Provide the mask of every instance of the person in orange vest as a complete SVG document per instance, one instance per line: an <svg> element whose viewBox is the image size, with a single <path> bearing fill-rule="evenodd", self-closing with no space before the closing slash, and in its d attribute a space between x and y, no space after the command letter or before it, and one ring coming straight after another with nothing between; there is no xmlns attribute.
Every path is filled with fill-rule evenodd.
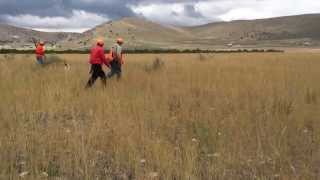
<svg viewBox="0 0 320 180"><path fill-rule="evenodd" d="M117 43L111 48L109 58L110 56L110 66L111 70L110 71L107 75L107 78L110 78L114 76L115 75L117 75L118 80L119 79L121 78L122 68L123 63L124 65L124 60L123 55L122 46L124 42L125 41L121 38L118 38L117 41Z"/></svg>
<svg viewBox="0 0 320 180"><path fill-rule="evenodd" d="M106 85L106 76L104 71L103 70L102 65L104 64L109 67L110 66L105 56L104 45L104 43L102 39L98 39L97 42L96 46L91 49L90 58L90 59L89 63L91 64L91 68L90 72L91 76L87 83L86 88L88 88L92 87L96 80L99 78L101 79L104 86Z"/></svg>
<svg viewBox="0 0 320 180"><path fill-rule="evenodd" d="M37 44L36 45L36 51L35 49L37 63L41 65L45 64L44 63L45 51L45 43L42 41L41 41Z"/></svg>

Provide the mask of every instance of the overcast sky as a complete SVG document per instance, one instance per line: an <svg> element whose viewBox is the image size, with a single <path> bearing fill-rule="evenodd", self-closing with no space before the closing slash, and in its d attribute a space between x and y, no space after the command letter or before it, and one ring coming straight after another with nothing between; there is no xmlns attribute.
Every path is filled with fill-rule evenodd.
<svg viewBox="0 0 320 180"><path fill-rule="evenodd" d="M218 21L228 21L242 19L252 19L291 15L315 13L320 13L320 0L0 0L0 22L28 28L49 31L66 31L81 32L107 21L118 19L122 17L141 16L156 22L167 24L180 25L186 26L203 24Z"/></svg>

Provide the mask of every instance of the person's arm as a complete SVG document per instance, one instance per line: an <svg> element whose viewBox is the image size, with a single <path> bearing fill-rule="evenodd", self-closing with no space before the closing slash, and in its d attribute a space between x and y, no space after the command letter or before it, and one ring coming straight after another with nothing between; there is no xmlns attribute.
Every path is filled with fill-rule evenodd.
<svg viewBox="0 0 320 180"><path fill-rule="evenodd" d="M121 64L124 65L125 64L123 52L121 55Z"/></svg>
<svg viewBox="0 0 320 180"><path fill-rule="evenodd" d="M31 38L31 40L34 44L35 48L37 48L37 40L35 38Z"/></svg>
<svg viewBox="0 0 320 180"><path fill-rule="evenodd" d="M121 64L123 65L124 63L124 59L122 51L122 47L120 46L119 45L118 52L117 53Z"/></svg>
<svg viewBox="0 0 320 180"><path fill-rule="evenodd" d="M108 64L107 66L110 68L110 64L112 60L113 62L114 57L113 56L114 52L113 51L113 47L111 47L108 54L106 56L106 60Z"/></svg>
<svg viewBox="0 0 320 180"><path fill-rule="evenodd" d="M105 54L104 49L101 49L100 53L100 57L102 61L105 65L109 67L109 63L106 58Z"/></svg>
<svg viewBox="0 0 320 180"><path fill-rule="evenodd" d="M117 61L118 59L117 51L117 47L115 46L113 47L112 48L112 56L114 61Z"/></svg>

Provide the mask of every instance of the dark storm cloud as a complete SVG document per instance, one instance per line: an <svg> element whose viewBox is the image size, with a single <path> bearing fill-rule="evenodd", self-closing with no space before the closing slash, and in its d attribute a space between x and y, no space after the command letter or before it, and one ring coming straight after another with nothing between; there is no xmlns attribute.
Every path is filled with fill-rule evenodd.
<svg viewBox="0 0 320 180"><path fill-rule="evenodd" d="M13 15L28 14L46 16L66 16L70 14L70 9L69 1L67 0L0 0L0 14Z"/></svg>
<svg viewBox="0 0 320 180"><path fill-rule="evenodd" d="M73 10L83 10L88 12L95 13L107 16L113 18L129 16L133 16L136 14L131 10L130 6L135 5L143 4L164 3L179 3L196 2L200 2L193 0L157 0L153 1L141 0L0 0L0 14L12 15L16 15L27 14L41 16L61 16L66 17L71 15ZM188 6L188 10L192 10L192 8L189 7Z"/></svg>
<svg viewBox="0 0 320 180"><path fill-rule="evenodd" d="M126 0L111 0L107 1L101 0L10 0L0 0L0 14L4 15L16 15L27 14L41 16L61 16L66 17L71 15L73 10L83 10L89 12L96 13L107 16L112 17L118 17L131 16L135 14L131 10L127 5L132 1Z"/></svg>
<svg viewBox="0 0 320 180"><path fill-rule="evenodd" d="M161 4L180 3L184 5L185 10L184 14L197 17L202 15L195 10L194 3L201 1L207 1L205 0L0 0L0 22L24 27L35 28L51 28L55 27L59 28L62 27L79 28L79 26L87 25L88 27L92 27L98 24L111 19L116 19L124 17L142 16L144 15L133 11L133 7L144 5ZM88 13L90 14L83 14L83 12ZM90 22L82 22L85 20Z"/></svg>
<svg viewBox="0 0 320 180"><path fill-rule="evenodd" d="M96 13L98 14L105 15L111 18L115 18L133 16L135 15L128 5L131 4L129 0L110 0L106 1L100 0L70 0L71 2L71 7L69 8L84 10L88 12Z"/></svg>
<svg viewBox="0 0 320 180"><path fill-rule="evenodd" d="M184 11L187 16L198 18L202 18L203 16L200 12L196 11L196 9L194 5L190 4L186 4L184 7Z"/></svg>
<svg viewBox="0 0 320 180"><path fill-rule="evenodd" d="M158 22L177 25L197 25L215 21L228 21L238 19L250 19L309 13L320 13L320 1L310 0L283 0L283 5L279 5L278 0L247 0L243 1L237 0L0 0L0 23L3 22L23 27L40 28L50 28L55 29L55 27L60 29L67 28L90 28L100 23L110 20L131 16L143 16L148 19Z"/></svg>

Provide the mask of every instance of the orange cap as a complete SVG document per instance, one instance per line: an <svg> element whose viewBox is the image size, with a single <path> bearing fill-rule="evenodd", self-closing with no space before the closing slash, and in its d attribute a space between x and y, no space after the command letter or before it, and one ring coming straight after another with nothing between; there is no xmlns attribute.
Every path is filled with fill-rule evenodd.
<svg viewBox="0 0 320 180"><path fill-rule="evenodd" d="M117 41L117 43L122 43L120 44L124 43L124 40L122 38L118 38Z"/></svg>
<svg viewBox="0 0 320 180"><path fill-rule="evenodd" d="M97 43L98 45L102 45L103 47L104 43L104 40L102 38L98 38L100 39L97 39Z"/></svg>

